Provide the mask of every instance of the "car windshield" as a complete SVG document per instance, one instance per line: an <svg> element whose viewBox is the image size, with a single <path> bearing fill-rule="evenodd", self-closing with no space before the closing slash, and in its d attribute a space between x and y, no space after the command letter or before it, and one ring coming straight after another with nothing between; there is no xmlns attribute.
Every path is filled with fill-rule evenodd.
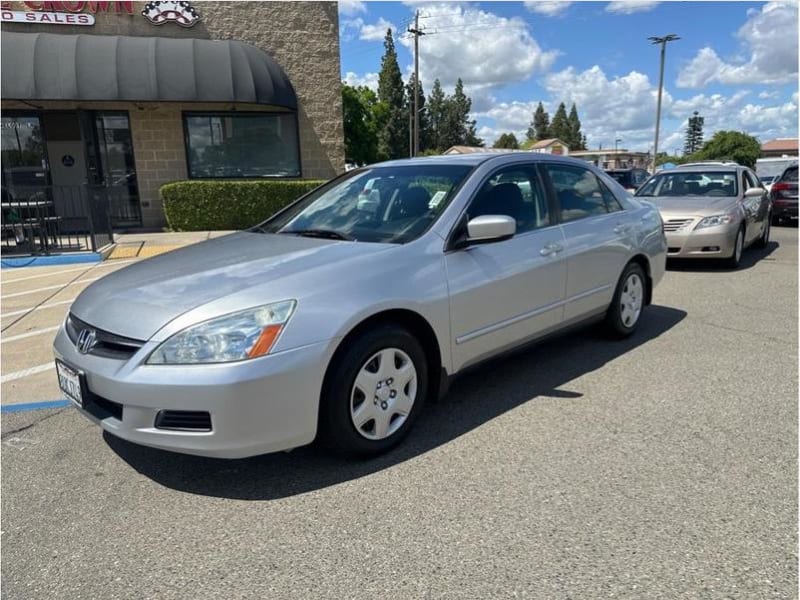
<svg viewBox="0 0 800 600"><path fill-rule="evenodd" d="M736 197L738 192L736 173L732 171L687 171L656 174L637 192L635 196L658 197L693 197L697 196L720 197Z"/></svg>
<svg viewBox="0 0 800 600"><path fill-rule="evenodd" d="M472 167L463 165L409 165L378 167L353 172L348 176L337 179L309 194L305 199L260 225L255 229L268 233L292 234L355 241L394 243L406 243L418 237L438 218Z"/></svg>

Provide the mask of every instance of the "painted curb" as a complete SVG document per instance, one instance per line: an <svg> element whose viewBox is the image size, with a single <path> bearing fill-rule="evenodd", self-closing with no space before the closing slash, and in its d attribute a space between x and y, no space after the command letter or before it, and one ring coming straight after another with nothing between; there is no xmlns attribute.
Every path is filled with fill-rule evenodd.
<svg viewBox="0 0 800 600"><path fill-rule="evenodd" d="M28 403L1 405L0 408L0 413L12 413L21 412L44 409L50 409L67 407L73 404L71 401L64 399L65 400L48 401Z"/></svg>
<svg viewBox="0 0 800 600"><path fill-rule="evenodd" d="M33 266L47 266L76 264L101 262L104 258L102 254L98 252L91 252L89 253L83 253L56 255L43 256L11 257L0 260L0 266L1 270Z"/></svg>

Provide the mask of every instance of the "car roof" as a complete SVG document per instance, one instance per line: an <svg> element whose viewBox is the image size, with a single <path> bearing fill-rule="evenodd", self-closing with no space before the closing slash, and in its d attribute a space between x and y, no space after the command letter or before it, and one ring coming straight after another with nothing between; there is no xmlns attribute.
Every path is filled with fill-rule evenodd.
<svg viewBox="0 0 800 600"><path fill-rule="evenodd" d="M735 172L743 167L736 163L724 162L708 162L704 163L695 163L680 165L674 168L661 172L671 172L680 171L684 172L688 171L693 172L708 172L706 171L722 172L726 171Z"/></svg>
<svg viewBox="0 0 800 600"><path fill-rule="evenodd" d="M583 167L593 167L591 163L583 160L563 155L554 155L536 152L519 152L495 153L484 152L460 155L456 154L397 159L369 165L365 168L395 166L432 165L436 164L477 166L484 163L493 162L501 164L505 162L514 163L522 159L538 162L550 162L557 161L570 162Z"/></svg>

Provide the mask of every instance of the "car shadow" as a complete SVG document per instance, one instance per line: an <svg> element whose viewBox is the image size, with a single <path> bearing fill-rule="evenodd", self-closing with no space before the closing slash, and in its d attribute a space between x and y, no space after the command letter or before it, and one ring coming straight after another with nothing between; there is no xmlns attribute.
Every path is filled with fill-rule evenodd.
<svg viewBox="0 0 800 600"><path fill-rule="evenodd" d="M770 256L780 245L775 241L770 241L765 248L757 248L752 246L745 250L742 255L738 269L732 269L726 266L721 260L715 259L680 259L670 258L667 262L667 270L671 271L692 272L723 272L740 271L752 268L761 261L768 261L773 260Z"/></svg>
<svg viewBox="0 0 800 600"><path fill-rule="evenodd" d="M487 363L456 379L444 399L428 404L407 438L390 453L371 459L354 459L335 456L313 444L293 451L236 460L213 459L179 454L136 445L104 432L105 441L114 452L141 474L171 489L195 494L245 500L270 500L301 494L366 476L406 461L447 443L523 404L544 397L561 399L565 402L592 401L578 389L571 389L567 384L665 333L685 318L686 312L673 308L655 305L648 308L637 332L625 340L610 340L596 328L586 328L543 342L528 349Z"/></svg>

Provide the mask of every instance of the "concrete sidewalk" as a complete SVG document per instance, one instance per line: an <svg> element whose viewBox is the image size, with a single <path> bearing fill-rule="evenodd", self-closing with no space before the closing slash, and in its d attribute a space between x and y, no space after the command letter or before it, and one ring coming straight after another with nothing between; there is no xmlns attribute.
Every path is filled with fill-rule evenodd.
<svg viewBox="0 0 800 600"><path fill-rule="evenodd" d="M119 259L146 258L167 252L185 246L232 233L231 231L202 231L200 232L165 232L143 233L115 233L114 238L116 244L111 253L106 259L110 260Z"/></svg>

